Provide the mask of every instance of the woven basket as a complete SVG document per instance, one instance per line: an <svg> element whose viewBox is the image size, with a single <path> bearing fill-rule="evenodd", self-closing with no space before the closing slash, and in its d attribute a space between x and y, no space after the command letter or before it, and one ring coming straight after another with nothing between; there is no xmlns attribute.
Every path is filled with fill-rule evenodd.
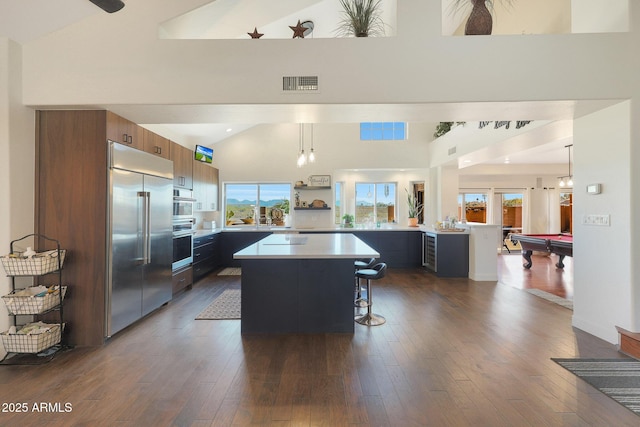
<svg viewBox="0 0 640 427"><path fill-rule="evenodd" d="M3 344L6 352L15 353L37 353L54 345L58 344L61 340L61 328L59 324L50 325L51 328L47 331L42 333L22 334L9 334L5 332L1 334Z"/></svg>
<svg viewBox="0 0 640 427"><path fill-rule="evenodd" d="M57 270L59 266L58 263L58 250L51 250L44 252L38 253L34 256L30 258L23 258L10 255L4 256L0 256L0 260L7 275L10 276L33 276L46 274ZM65 258L66 250L60 250L60 266L61 268Z"/></svg>
<svg viewBox="0 0 640 427"><path fill-rule="evenodd" d="M27 295L16 295L16 293L24 292L21 290L17 290L8 295L2 296L2 298L10 314L17 315L26 315L39 314L51 309L60 304L60 290L56 288L56 290L43 296ZM65 297L67 286L62 286L62 300Z"/></svg>

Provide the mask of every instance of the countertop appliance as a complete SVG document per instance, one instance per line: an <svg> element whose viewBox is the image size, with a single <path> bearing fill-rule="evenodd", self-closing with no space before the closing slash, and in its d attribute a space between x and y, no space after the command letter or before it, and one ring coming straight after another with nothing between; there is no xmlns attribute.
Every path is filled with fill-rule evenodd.
<svg viewBox="0 0 640 427"><path fill-rule="evenodd" d="M108 263L106 295L106 328L105 335L109 337L166 303L172 298L172 214L173 162L148 153L109 141L109 162Z"/></svg>

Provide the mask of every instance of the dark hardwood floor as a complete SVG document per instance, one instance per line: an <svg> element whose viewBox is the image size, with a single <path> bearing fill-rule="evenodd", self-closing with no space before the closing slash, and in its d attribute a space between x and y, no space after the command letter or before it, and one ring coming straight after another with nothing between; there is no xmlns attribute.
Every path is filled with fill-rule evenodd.
<svg viewBox="0 0 640 427"><path fill-rule="evenodd" d="M539 264L527 272L512 268L509 261L501 266L503 282L475 282L465 279L440 279L420 269L390 270L388 276L374 284L374 311L385 316L388 323L375 327L356 326L355 334L256 336L240 336L240 320L193 320L222 290L239 282L238 276L209 276L167 306L115 337L101 348L77 348L61 354L44 366L0 366L1 426L220 426L243 425L306 426L316 425L411 426L640 426L640 418L554 363L551 357L623 357L612 345L571 327L571 311L523 291L513 284L518 279L545 273ZM71 404L70 412L33 412L34 403ZM27 413L5 412L8 403L27 403ZM521 266L516 256L512 262Z"/></svg>
<svg viewBox="0 0 640 427"><path fill-rule="evenodd" d="M569 257L565 257L563 261L565 267L560 269L555 266L558 260L557 255L532 255L533 266L528 270L522 267L524 261L520 253L513 250L511 254L503 253L498 256L498 276L501 283L520 289L538 289L558 296L569 300L573 300L573 258Z"/></svg>

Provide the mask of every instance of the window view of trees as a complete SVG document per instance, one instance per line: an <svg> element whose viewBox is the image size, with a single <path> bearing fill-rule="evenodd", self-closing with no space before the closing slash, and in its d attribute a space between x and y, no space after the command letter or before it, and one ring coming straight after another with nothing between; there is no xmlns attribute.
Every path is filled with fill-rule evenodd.
<svg viewBox="0 0 640 427"><path fill-rule="evenodd" d="M388 223L396 221L397 192L396 183L356 183L356 199L355 224L378 223Z"/></svg>
<svg viewBox="0 0 640 427"><path fill-rule="evenodd" d="M522 204L523 194L506 194L502 194L502 225L503 229L510 229L510 232L518 232L522 231Z"/></svg>
<svg viewBox="0 0 640 427"><path fill-rule="evenodd" d="M487 201L487 195L483 193L460 193L458 199L458 219L464 219L468 222L486 223L487 221L486 213Z"/></svg>

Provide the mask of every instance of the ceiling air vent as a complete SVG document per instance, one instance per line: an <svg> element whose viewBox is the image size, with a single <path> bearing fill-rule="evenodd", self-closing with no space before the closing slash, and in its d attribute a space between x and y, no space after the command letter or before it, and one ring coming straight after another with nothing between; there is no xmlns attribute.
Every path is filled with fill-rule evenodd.
<svg viewBox="0 0 640 427"><path fill-rule="evenodd" d="M318 91L318 76L283 76L283 91L286 92L313 91Z"/></svg>
<svg viewBox="0 0 640 427"><path fill-rule="evenodd" d="M452 155L456 153L457 151L456 147L455 146L448 149L448 155Z"/></svg>

